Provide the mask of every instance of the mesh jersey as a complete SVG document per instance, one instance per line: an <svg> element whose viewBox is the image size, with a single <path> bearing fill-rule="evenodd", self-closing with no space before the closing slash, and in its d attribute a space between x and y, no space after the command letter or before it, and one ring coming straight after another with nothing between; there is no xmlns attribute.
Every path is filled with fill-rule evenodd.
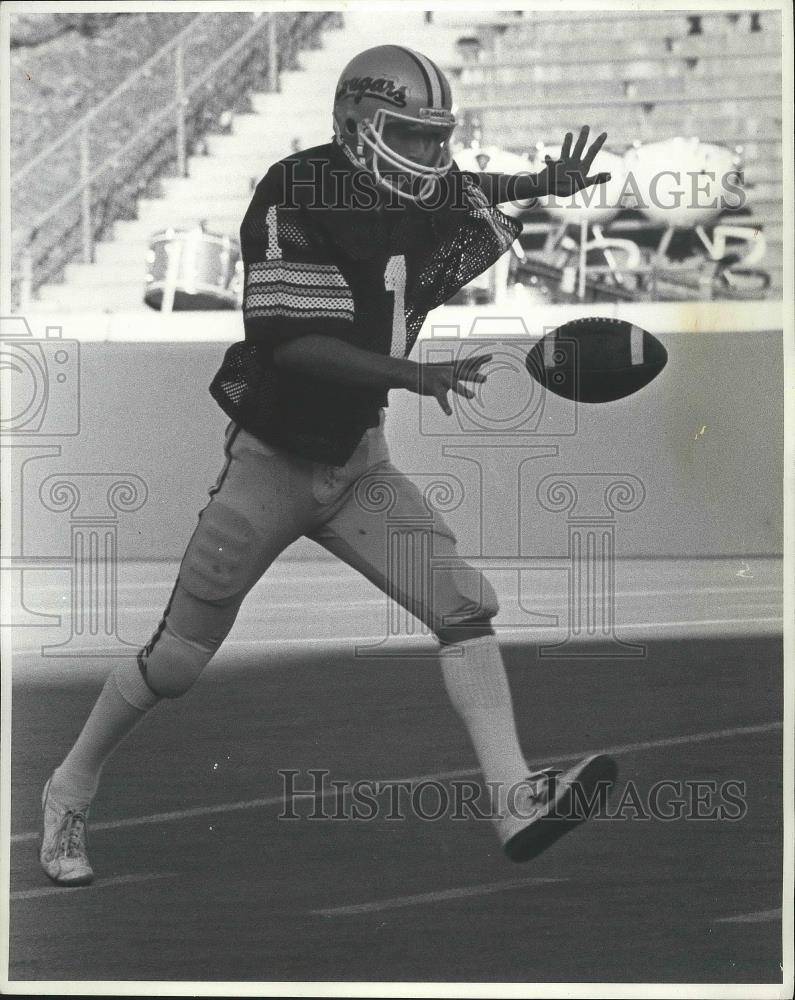
<svg viewBox="0 0 795 1000"><path fill-rule="evenodd" d="M355 208L350 193L351 165L334 143L297 153L274 165L258 185L240 229L245 282L243 311L245 340L230 347L209 391L229 417L262 440L312 460L340 466L347 461L367 428L378 423L380 407L388 404L386 391L340 384L275 366L273 348L286 339L311 334L325 334L370 351L404 358L411 351L426 315L493 263L519 234L520 226L488 203L474 176L454 169L458 183L449 174L435 210L408 207L376 209Z"/></svg>

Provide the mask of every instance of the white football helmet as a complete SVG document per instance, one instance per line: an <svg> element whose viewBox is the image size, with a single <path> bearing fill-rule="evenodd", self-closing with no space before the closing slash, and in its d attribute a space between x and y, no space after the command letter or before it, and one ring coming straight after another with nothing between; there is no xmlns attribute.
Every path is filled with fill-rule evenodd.
<svg viewBox="0 0 795 1000"><path fill-rule="evenodd" d="M371 173L379 186L394 193L403 200L416 202L429 195L439 180L451 167L450 137L456 125L449 82L436 64L422 54L399 45L383 45L366 50L355 57L343 70L335 94L333 113L334 133L337 141L355 166ZM385 127L392 123L403 123L438 136L439 148L433 163L427 165L408 158L389 146L383 135ZM384 175L385 170L398 172L416 182L412 192Z"/></svg>

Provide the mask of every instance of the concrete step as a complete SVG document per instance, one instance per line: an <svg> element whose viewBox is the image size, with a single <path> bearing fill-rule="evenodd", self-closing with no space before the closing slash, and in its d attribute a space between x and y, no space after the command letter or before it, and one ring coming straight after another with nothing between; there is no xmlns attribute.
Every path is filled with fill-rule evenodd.
<svg viewBox="0 0 795 1000"><path fill-rule="evenodd" d="M344 50L354 44L364 43L364 47L368 45L368 40L372 35L372 16L369 25L364 21L359 21L351 14L345 12L345 25L342 30L330 30L323 33L321 49L307 49L302 51L299 56L301 60L313 58L324 53Z"/></svg>
<svg viewBox="0 0 795 1000"><path fill-rule="evenodd" d="M688 31L688 22L683 14L670 17L646 18L641 21L619 14L610 18L589 16L589 12L581 11L579 17L561 17L549 22L519 22L514 30L506 31L503 41L506 46L521 47L547 40L559 40L563 33L581 32L583 37L613 41L624 38L633 39L638 37L666 39L684 37Z"/></svg>
<svg viewBox="0 0 795 1000"><path fill-rule="evenodd" d="M287 118L284 123L290 133L322 130L330 134L332 130L332 103L329 99L327 106L313 107ZM262 141L273 135L275 118L266 113L260 113L235 115L232 125L231 136ZM308 91L306 97L297 102L302 104L312 99Z"/></svg>
<svg viewBox="0 0 795 1000"><path fill-rule="evenodd" d="M111 266L123 268L135 267L146 261L146 256L149 249L149 243L145 240L113 240L95 244L95 266Z"/></svg>
<svg viewBox="0 0 795 1000"><path fill-rule="evenodd" d="M198 191L194 197L155 199L138 199L138 219L142 222L147 222L156 227L181 226L194 223L210 217L229 216L236 216L242 219L250 200L249 195L228 197L218 196L202 197Z"/></svg>
<svg viewBox="0 0 795 1000"><path fill-rule="evenodd" d="M218 162L230 163L239 160L249 160L255 158L266 161L269 154L275 150L286 150L279 155L283 156L290 152L290 138L286 136L282 130L270 128L258 138L253 140L249 137L231 134L207 136L205 140L208 152L208 158L214 159Z"/></svg>
<svg viewBox="0 0 795 1000"><path fill-rule="evenodd" d="M674 112L664 115L655 112L651 119L645 118L638 108L628 114L615 108L608 108L599 113L592 113L589 122L593 133L605 129L612 141L620 145L626 145L638 139L647 142L669 139L672 135L704 135L737 134L750 142L757 136L769 140L777 140L780 133L780 126L771 115L751 119L733 115L727 116L718 121L704 117L690 117L685 121ZM572 116L562 119L559 112L550 111L544 114L531 109L529 114L522 114L520 120L516 111L487 111L479 114L483 128L482 145L494 145L514 149L531 149L536 142L558 142Z"/></svg>
<svg viewBox="0 0 795 1000"><path fill-rule="evenodd" d="M485 64L472 73L465 73L455 87L455 96L463 104L480 101L487 95L492 100L501 100L520 92L530 101L543 98L563 100L570 95L577 99L584 97L592 98L625 97L652 102L657 98L685 95L702 96L707 82L702 76L681 76L640 75L627 68L623 73L617 70L607 73L595 72L592 66L588 64L588 84L584 86L582 80L572 79L572 66L560 67L557 74L545 74L543 65L529 68L524 72L514 69L495 70L491 73ZM715 95L715 101L740 96L768 96L779 91L781 86L780 75L776 70L749 78L728 78L724 76L709 82L710 93Z"/></svg>
<svg viewBox="0 0 795 1000"><path fill-rule="evenodd" d="M280 92L257 92L250 95L250 104L255 114L272 114L275 109L280 109L283 103L283 99Z"/></svg>
<svg viewBox="0 0 795 1000"><path fill-rule="evenodd" d="M668 40L685 33L657 21L655 30L646 30L645 26L632 26L625 15L617 21L596 23L593 19L591 11L582 9L577 27L573 27L567 18L562 17L553 23L537 24L535 17L507 25L507 30L499 31L491 40L493 47L498 48L501 54L533 53L534 58L545 52L548 46L556 55L560 48L566 46L566 39L573 39L568 46L570 57L576 58L578 54L586 55L589 59L607 52L620 51L619 47L637 46L639 52L645 52L650 45L668 51ZM489 37L482 28L471 31L483 41L488 41Z"/></svg>
<svg viewBox="0 0 795 1000"><path fill-rule="evenodd" d="M278 92L259 92L251 95L250 103L254 113L260 115L284 117L286 107L288 112L299 113L303 117L304 113L313 113L322 111L330 117L332 113L334 90L338 74L324 78L328 81L318 85L318 75L314 74L310 75L301 73L288 93L283 89ZM308 108L290 108L291 103L299 99L300 94L300 100L310 102ZM245 117L245 115L239 115L235 118Z"/></svg>
<svg viewBox="0 0 795 1000"><path fill-rule="evenodd" d="M92 312L123 311L139 309L148 309L143 301L144 289L144 282L136 279L131 281L118 280L113 283L92 287L89 295L84 286L56 285L42 285L33 309L38 312Z"/></svg>
<svg viewBox="0 0 795 1000"><path fill-rule="evenodd" d="M345 31L328 35L329 51L337 51L344 59L336 68L338 74L348 60L365 49L382 44L394 44L405 45L424 53L442 66L449 64L453 59L455 41L464 34L469 33L469 29L447 24L427 24L422 10L396 6L390 9L370 9L364 4L362 9L357 9L352 4L350 9L345 11ZM312 57L315 52L301 54Z"/></svg>
<svg viewBox="0 0 795 1000"><path fill-rule="evenodd" d="M723 77L710 83L710 91L716 101L747 96L766 97L780 90L781 82L779 74L765 72L764 74L734 78ZM653 101L660 97L683 96L702 96L704 92L704 82L702 78L681 77L677 78L636 80L631 82L626 95L638 100Z"/></svg>
<svg viewBox="0 0 795 1000"><path fill-rule="evenodd" d="M262 112L268 122L275 121L296 125L300 122L324 120L330 121L333 113L333 103L337 79L337 74L321 79L319 83L317 77L306 78L289 90L285 89L280 95L282 99L279 104L273 103Z"/></svg>
<svg viewBox="0 0 795 1000"><path fill-rule="evenodd" d="M203 183L208 182L213 183L227 177L237 185L252 178L260 179L266 173L272 162L265 158L258 152L245 157L242 156L227 160L212 156L190 158L188 162L189 179Z"/></svg>
<svg viewBox="0 0 795 1000"><path fill-rule="evenodd" d="M162 180L163 199L179 201L194 198L203 199L208 197L240 198L249 196L251 191L250 177L246 172L232 169L236 164L220 164L217 172L200 175L193 174L184 178L167 178ZM222 170L223 165L227 168Z"/></svg>
<svg viewBox="0 0 795 1000"><path fill-rule="evenodd" d="M262 162L268 164L278 161L293 152L293 142L298 143L297 148L302 149L330 142L333 134L330 119L323 128L318 128L313 132L304 128L302 122L297 122L288 129L270 129L257 140L242 135L209 136L207 143L210 154L230 162L238 158L262 157Z"/></svg>
<svg viewBox="0 0 795 1000"><path fill-rule="evenodd" d="M456 75L462 84L488 81L510 82L513 78L518 86L530 81L547 82L571 79L573 71L580 65L587 74L588 80L601 79L614 79L635 81L657 79L664 81L684 79L693 82L695 86L718 86L720 79L726 79L726 62L723 54L712 52L710 58L699 58L695 67L686 66L687 57L668 54L661 56L644 56L613 61L612 51L599 59L600 53L587 53L587 63L583 63L582 55L571 53L565 59L553 60L546 57L541 61L529 61L517 56L506 59L461 64ZM756 53L747 54L748 60L739 64L738 70L755 70L763 77L770 75L780 78L780 71L775 58L779 53L769 52L769 61L760 60ZM760 64L756 67L751 60L755 60Z"/></svg>
<svg viewBox="0 0 795 1000"><path fill-rule="evenodd" d="M673 53L680 56L697 57L702 54L708 55L715 52L718 47L730 58L733 53L738 52L743 53L752 52L759 53L761 57L772 48L775 37L770 32L748 33L737 33L727 34L719 38L704 35L696 36L689 36L678 38L673 41Z"/></svg>
<svg viewBox="0 0 795 1000"><path fill-rule="evenodd" d="M581 80L553 82L539 82L528 79L524 81L509 81L501 82L489 80L475 83L459 83L455 88L455 97L464 109L470 104L478 104L491 102L510 101L520 92L528 102L550 100L562 100L569 97L579 101L585 94L596 103L604 99L622 99L625 95L623 81L616 79L589 79L586 91Z"/></svg>
<svg viewBox="0 0 795 1000"><path fill-rule="evenodd" d="M120 265L115 263L71 264L66 266L64 274L65 281L69 286L91 288L114 285L119 282L123 283L134 282L141 284L145 282L147 271L147 266L145 256L135 262Z"/></svg>
<svg viewBox="0 0 795 1000"><path fill-rule="evenodd" d="M163 225L155 225L151 222L139 220L127 220L114 223L114 238L119 241L138 243L145 242L148 248L150 239L155 233L163 230L169 225L173 225L178 228L178 224L170 221ZM237 214L226 216L210 216L205 219L205 227L208 232L224 235L229 235L238 238L243 215Z"/></svg>
<svg viewBox="0 0 795 1000"><path fill-rule="evenodd" d="M336 74L338 77L350 56L351 52L356 50L357 44L361 43L361 49L367 48L369 43L366 38L344 38L340 43L333 46L326 46L322 49L302 52L299 59L302 71L307 74L323 77Z"/></svg>
<svg viewBox="0 0 795 1000"><path fill-rule="evenodd" d="M303 69L297 70L285 70L279 76L279 93L282 97L297 88L299 89L307 78L307 72Z"/></svg>
<svg viewBox="0 0 795 1000"><path fill-rule="evenodd" d="M740 135L753 136L759 129L752 127L754 122L775 123L781 119L781 100L773 96L752 96L747 101L733 98L716 98L715 104L694 103L686 96L670 101L648 99L624 99L617 103L606 105L590 96L590 91L584 91L580 99L571 98L569 110L559 106L530 104L526 109L510 106L510 101L516 101L519 95L506 98L503 107L477 109L479 114L503 114L514 120L520 117L523 128L530 127L535 121L553 119L559 121L587 114L612 120L623 121L629 117L635 120L641 117L651 128L663 122L670 123L673 130L668 135L689 134L693 131L689 126L690 121L701 123L704 135L712 135L717 127L725 129L727 120L740 125ZM471 101L462 106L462 111L477 105ZM614 126L609 134L618 135L618 129ZM748 122L749 129L742 128L742 122Z"/></svg>

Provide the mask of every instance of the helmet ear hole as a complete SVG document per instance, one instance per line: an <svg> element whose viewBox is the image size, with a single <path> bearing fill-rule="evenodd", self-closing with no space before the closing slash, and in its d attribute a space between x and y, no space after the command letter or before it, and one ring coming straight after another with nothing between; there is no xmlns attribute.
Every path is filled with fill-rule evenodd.
<svg viewBox="0 0 795 1000"><path fill-rule="evenodd" d="M344 127L346 132L349 136L354 136L357 131L357 127L356 123L354 119L350 117L345 119Z"/></svg>

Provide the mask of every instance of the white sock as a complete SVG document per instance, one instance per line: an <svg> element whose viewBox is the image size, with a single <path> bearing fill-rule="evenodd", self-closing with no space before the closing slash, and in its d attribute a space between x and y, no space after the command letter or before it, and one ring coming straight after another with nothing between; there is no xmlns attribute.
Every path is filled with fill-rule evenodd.
<svg viewBox="0 0 795 1000"><path fill-rule="evenodd" d="M466 726L486 782L499 782L501 793L493 804L494 808L504 809L506 796L510 788L527 778L529 770L520 746L515 724L511 694L498 642L495 636L486 636L461 642L458 646L443 647L440 654L443 678L449 698Z"/></svg>
<svg viewBox="0 0 795 1000"><path fill-rule="evenodd" d="M61 804L87 808L97 790L103 765L119 744L160 700L146 684L135 660L123 660L109 676L74 746L52 776L50 791Z"/></svg>

